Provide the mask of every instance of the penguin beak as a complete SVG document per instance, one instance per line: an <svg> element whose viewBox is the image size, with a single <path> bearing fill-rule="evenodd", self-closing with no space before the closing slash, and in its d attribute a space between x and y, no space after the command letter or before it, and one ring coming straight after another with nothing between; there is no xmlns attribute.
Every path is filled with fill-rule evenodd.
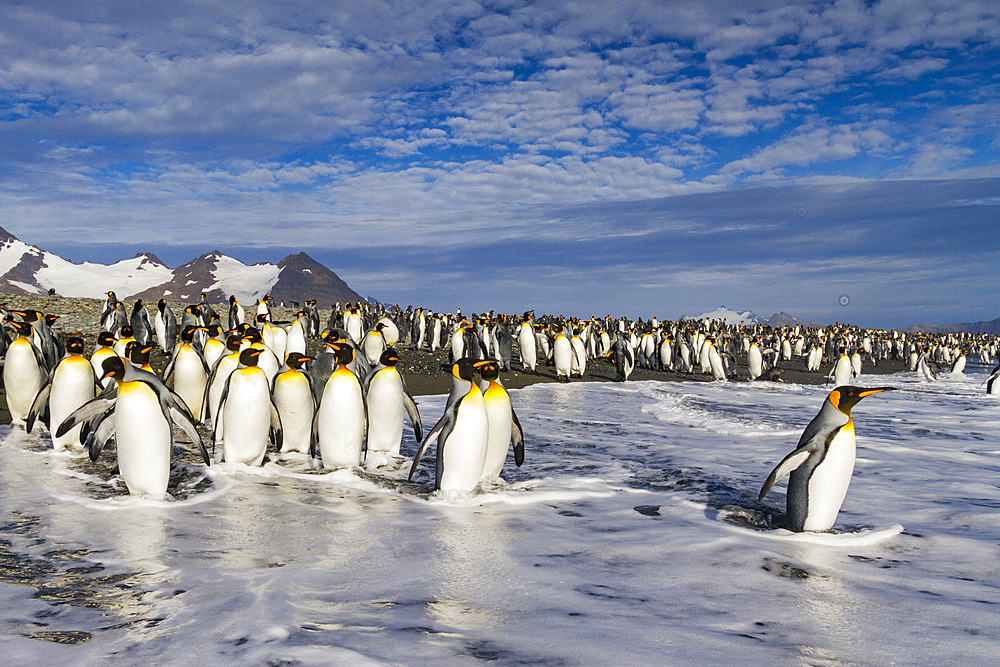
<svg viewBox="0 0 1000 667"><path fill-rule="evenodd" d="M860 393L859 396L862 398L878 393L885 391L895 390L895 387L880 387L865 391Z"/></svg>

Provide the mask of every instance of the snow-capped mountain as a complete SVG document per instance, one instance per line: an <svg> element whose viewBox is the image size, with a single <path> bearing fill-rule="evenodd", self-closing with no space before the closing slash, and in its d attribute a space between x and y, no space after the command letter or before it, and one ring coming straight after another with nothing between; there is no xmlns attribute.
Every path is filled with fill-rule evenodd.
<svg viewBox="0 0 1000 667"><path fill-rule="evenodd" d="M168 267L154 255L146 253L108 265L88 262L77 264L35 246L27 245L0 227L0 292L25 295L44 294L51 290L59 295L69 297L103 298L110 289L122 300L136 298L152 303L162 297L169 301L184 302L198 300L204 292L212 302L224 302L232 293L241 301L251 303L266 294L278 299L302 301L315 298L322 303L357 301L363 299L332 271L304 253L288 256L276 265L265 262L249 265L216 251L209 252L174 269Z"/></svg>
<svg viewBox="0 0 1000 667"><path fill-rule="evenodd" d="M687 317L684 319L706 320L704 319L717 320L725 320L727 324L734 325L750 325L757 324L763 321L760 317L750 311L737 312L724 306L721 306L710 312L704 313L693 318Z"/></svg>

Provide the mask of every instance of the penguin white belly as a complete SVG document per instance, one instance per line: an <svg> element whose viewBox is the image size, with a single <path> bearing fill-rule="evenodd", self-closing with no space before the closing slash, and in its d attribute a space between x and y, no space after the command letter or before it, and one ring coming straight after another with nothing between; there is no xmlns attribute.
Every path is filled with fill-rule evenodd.
<svg viewBox="0 0 1000 667"><path fill-rule="evenodd" d="M166 353L170 351L167 349L166 332L166 324L161 313L158 310L154 317L154 333L157 341L162 351Z"/></svg>
<svg viewBox="0 0 1000 667"><path fill-rule="evenodd" d="M391 347L395 346L399 342L400 332L398 327L389 317L382 317L377 322L385 325L382 334L386 346Z"/></svg>
<svg viewBox="0 0 1000 667"><path fill-rule="evenodd" d="M286 337L285 356L294 352L305 355L307 350L307 345L305 333L300 323L297 321L290 326Z"/></svg>
<svg viewBox="0 0 1000 667"><path fill-rule="evenodd" d="M201 419L203 397L207 378L201 358L195 350L189 346L179 351L173 371L173 391L182 398L196 421Z"/></svg>
<svg viewBox="0 0 1000 667"><path fill-rule="evenodd" d="M853 368L849 359L845 354L838 361L834 373L834 386L840 386L849 384L853 373Z"/></svg>
<svg viewBox="0 0 1000 667"><path fill-rule="evenodd" d="M563 377L570 378L572 363L572 348L569 340L563 336L558 336L555 341L553 355L554 353L554 360L557 377Z"/></svg>
<svg viewBox="0 0 1000 667"><path fill-rule="evenodd" d="M710 369L714 379L718 381L726 381L726 372L724 364L720 354L713 346L708 349L703 355L708 357Z"/></svg>
<svg viewBox="0 0 1000 667"><path fill-rule="evenodd" d="M465 341L460 331L453 334L451 341L451 349L452 359L462 359L465 355Z"/></svg>
<svg viewBox="0 0 1000 667"><path fill-rule="evenodd" d="M223 450L226 461L254 466L261 465L266 449L270 426L270 395L266 377L260 369L241 369L233 373L230 379L229 389L221 417L224 429Z"/></svg>
<svg viewBox="0 0 1000 667"><path fill-rule="evenodd" d="M264 371L268 380L269 386L273 386L274 379L280 369L280 365L274 352L269 348L262 353L258 359L258 367Z"/></svg>
<svg viewBox="0 0 1000 667"><path fill-rule="evenodd" d="M571 371L581 377L585 374L587 354L582 340L578 338L572 338L571 345L576 353L572 358Z"/></svg>
<svg viewBox="0 0 1000 667"><path fill-rule="evenodd" d="M215 339L209 339L206 343L204 350L204 356L206 364L209 369L213 368L218 360L227 353L227 348L223 343Z"/></svg>
<svg viewBox="0 0 1000 667"><path fill-rule="evenodd" d="M164 497L168 485L170 468L171 426L163 415L156 393L148 386L141 382L122 383L118 390L114 416L119 471L131 494L159 499Z"/></svg>
<svg viewBox="0 0 1000 667"><path fill-rule="evenodd" d="M100 380L104 372L102 366L104 360L116 355L111 349L102 347L95 351L91 358L91 364L97 377L100 381L101 387L106 388L113 381L110 377Z"/></svg>
<svg viewBox="0 0 1000 667"><path fill-rule="evenodd" d="M755 345L750 348L748 355L748 366L751 379L757 379L763 372L763 359L760 351L758 347Z"/></svg>
<svg viewBox="0 0 1000 667"><path fill-rule="evenodd" d="M272 327L272 345L269 346L277 359L281 361L285 360L287 339L287 334L284 328L280 327Z"/></svg>
<svg viewBox="0 0 1000 667"><path fill-rule="evenodd" d="M281 453L293 451L304 453L309 453L314 412L312 392L304 374L298 371L287 371L276 378L273 396L282 426L283 436Z"/></svg>
<svg viewBox="0 0 1000 667"><path fill-rule="evenodd" d="M512 410L509 396L505 390L498 386L491 386L484 395L489 428L488 429L487 450L481 480L491 480L498 477L506 460L511 440L512 426Z"/></svg>
<svg viewBox="0 0 1000 667"><path fill-rule="evenodd" d="M363 335L364 335L361 317L358 315L349 315L345 324L345 328L354 343L357 344L363 340Z"/></svg>
<svg viewBox="0 0 1000 667"><path fill-rule="evenodd" d="M215 371L215 376L211 385L208 390L208 403L205 407L206 415L213 427L217 426L216 433L217 437L222 438L224 433L224 424L219 423L221 411L220 406L221 397L227 380L232 373L238 366L237 355L229 355L221 361Z"/></svg>
<svg viewBox="0 0 1000 667"><path fill-rule="evenodd" d="M537 363L537 353L534 335L530 330L522 327L518 337L519 348L522 362L525 367L533 371L535 370Z"/></svg>
<svg viewBox="0 0 1000 667"><path fill-rule="evenodd" d="M481 394L477 392L462 399L453 430L439 449L442 460L439 464L442 470L438 484L438 488L443 491L473 491L482 477L487 453L488 421L485 404Z"/></svg>
<svg viewBox="0 0 1000 667"><path fill-rule="evenodd" d="M327 382L320 405L317 423L320 451L324 467L329 468L347 467L359 465L361 460L361 452L364 436L364 405L360 386L351 372L342 368L335 371Z"/></svg>
<svg viewBox="0 0 1000 667"><path fill-rule="evenodd" d="M847 492L854 468L856 447L855 432L851 422L840 429L828 446L826 455L821 463L815 467L809 480L808 489L808 508L802 530L817 531L829 530L835 522Z"/></svg>
<svg viewBox="0 0 1000 667"><path fill-rule="evenodd" d="M75 356L64 359L57 367L54 374L49 398L50 422L55 429L75 410L95 396L94 374L90 362L82 357ZM82 424L76 426L67 433L60 437L52 435L54 449L58 451L71 448L79 443L79 436Z"/></svg>
<svg viewBox="0 0 1000 667"><path fill-rule="evenodd" d="M402 382L399 373L393 369L383 369L377 373L370 383L367 395L368 415L369 421L366 460L374 452L386 452L393 455L399 455L403 429L403 417L404 411Z"/></svg>
<svg viewBox="0 0 1000 667"><path fill-rule="evenodd" d="M20 338L12 342L6 354L3 370L4 386L6 390L7 405L13 421L24 421L42 384L42 373L30 344L26 339Z"/></svg>
<svg viewBox="0 0 1000 667"><path fill-rule="evenodd" d="M369 363L374 366L378 363L380 357L386 346L383 338L381 334L373 331L366 334L363 346L365 355Z"/></svg>

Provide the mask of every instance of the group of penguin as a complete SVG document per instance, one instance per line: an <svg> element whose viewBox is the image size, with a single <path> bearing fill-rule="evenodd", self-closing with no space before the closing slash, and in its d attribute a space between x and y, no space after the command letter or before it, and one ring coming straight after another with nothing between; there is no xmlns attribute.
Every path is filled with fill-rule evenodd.
<svg viewBox="0 0 1000 667"><path fill-rule="evenodd" d="M424 440L419 412L396 366L398 333L390 318L379 319L366 332L359 306L335 307L327 328L321 332L314 302L307 302L287 324L272 322L268 296L258 302L251 325L236 297L230 297L228 330L203 294L201 302L185 307L180 325L162 298L151 323L140 300L129 315L111 291L100 315L102 330L93 354L85 358L83 338L71 337L64 346L42 313L18 310L0 312L14 334L4 360L3 376L10 415L30 432L38 419L50 427L54 448L62 450L84 445L94 461L109 442L116 443L119 473L131 494L163 499L168 486L174 424L187 434L208 466L214 459L197 428L199 423L209 430L216 460L260 466L271 442L280 456L295 451L322 461L323 468L386 466L399 459L404 412L409 418L420 449L409 472L410 479L429 444L437 442L435 490L471 492L480 484L497 480L512 443L517 466L524 460L523 434L509 397L499 380L500 364L490 359L458 358L452 365L453 391L442 417ZM169 359L161 379L148 364L154 337ZM310 335L318 332L322 350L313 357L306 354Z"/></svg>
<svg viewBox="0 0 1000 667"><path fill-rule="evenodd" d="M828 376L835 385L791 452L771 471L758 494L762 500L778 480L788 475L786 527L796 531L828 531L836 520L852 475L856 445L851 410L860 400L892 387L861 388L849 383L861 373L862 352L871 364L883 359L906 359L911 370L951 363L953 373L963 373L967 353L986 361L997 356L998 338L975 334L912 335L835 325L825 330L796 327L734 326L718 320L665 322L604 318L579 319L489 314L468 317L369 304L335 304L322 332L314 301L307 301L290 323L273 322L267 296L258 302L250 322L235 297L229 298L228 329L204 296L199 303L186 306L180 324L162 298L151 323L141 301L129 313L110 291L102 312L98 347L88 360L82 338L62 339L52 331L53 318L32 310L0 310L0 316L16 337L8 341L3 374L11 416L30 430L39 417L53 428L52 439L57 450L84 444L94 460L110 440L116 443L119 471L131 493L160 498L166 493L175 424L189 436L208 465L213 460L198 431L198 422L210 430L213 449L221 443L221 460L259 466L271 441L278 453L299 452L321 459L326 468L389 464L399 457L404 412L409 418L419 447L408 472L411 479L430 445L436 443L435 490L466 492L497 478L512 446L516 466L524 461L523 434L508 393L499 382L500 370L509 370L516 348L524 371L535 371L539 362L554 364L559 378L584 375L588 360L606 358L617 366L617 379L625 381L635 366L693 373L696 367L722 381L732 376L738 350L745 358L751 381L800 356L810 371L818 371L822 358L834 359ZM452 388L443 415L423 439L419 413L395 364L400 360L394 347L406 341L415 348L449 349ZM153 338L170 358L161 380L148 365ZM1000 365L987 378L987 393L1000 393ZM309 338L320 340L321 353L307 355Z"/></svg>

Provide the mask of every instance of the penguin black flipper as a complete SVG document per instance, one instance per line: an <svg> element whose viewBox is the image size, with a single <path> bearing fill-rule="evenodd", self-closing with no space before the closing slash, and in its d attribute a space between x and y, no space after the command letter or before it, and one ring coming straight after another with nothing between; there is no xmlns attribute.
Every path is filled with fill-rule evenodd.
<svg viewBox="0 0 1000 667"><path fill-rule="evenodd" d="M414 399L405 389L404 383L403 400L404 407L411 422L413 428L416 441L420 442L422 438L422 425L416 403Z"/></svg>
<svg viewBox="0 0 1000 667"><path fill-rule="evenodd" d="M283 443L283 428L280 420L280 416L274 403L272 398L270 402L270 425L271 437L279 453Z"/></svg>
<svg viewBox="0 0 1000 667"><path fill-rule="evenodd" d="M818 442L816 442L816 436L812 436L806 443L787 455L774 469L765 481L758 496L758 501L762 500L777 481L794 470L800 467L812 455L818 450Z"/></svg>
<svg viewBox="0 0 1000 667"><path fill-rule="evenodd" d="M69 415L58 427L55 433L56 437L61 437L78 424L84 421L88 420L114 408L117 398L117 394L110 396L103 394L83 404Z"/></svg>
<svg viewBox="0 0 1000 667"><path fill-rule="evenodd" d="M49 379L39 390L25 418L25 427L26 433L31 433L35 421L47 404L51 390L51 380L52 374L50 374Z"/></svg>
<svg viewBox="0 0 1000 667"><path fill-rule="evenodd" d="M519 467L523 464L524 458L524 450L523 431L515 412L512 407L511 411L512 421L512 431L511 436L515 459L516 466Z"/></svg>
<svg viewBox="0 0 1000 667"><path fill-rule="evenodd" d="M163 382L168 386L171 384L173 371L177 356L177 348L175 347L169 360L167 365L164 369L162 376Z"/></svg>
<svg viewBox="0 0 1000 667"><path fill-rule="evenodd" d="M228 396L230 384L233 375L231 374L226 380L218 405L217 412L217 416L213 425L212 437L213 451L213 456L215 451L215 446L218 440L217 436L220 423L223 421L218 417L223 411L226 400Z"/></svg>
<svg viewBox="0 0 1000 667"><path fill-rule="evenodd" d="M420 460L431 442L447 431L449 435L454 426L454 417L455 411L446 409L445 412L432 429L416 453L407 479L409 481L417 468Z"/></svg>
<svg viewBox="0 0 1000 667"><path fill-rule="evenodd" d="M96 461L108 442L114 438L115 430L114 419L107 419L114 414L113 410L109 410L95 419L91 425L93 427L87 435L84 445L87 449L91 461Z"/></svg>
<svg viewBox="0 0 1000 667"><path fill-rule="evenodd" d="M173 399L176 405L170 405L166 413L169 417L171 421L182 429L197 447L206 465L211 465L210 456L198 432L194 421L185 405Z"/></svg>

